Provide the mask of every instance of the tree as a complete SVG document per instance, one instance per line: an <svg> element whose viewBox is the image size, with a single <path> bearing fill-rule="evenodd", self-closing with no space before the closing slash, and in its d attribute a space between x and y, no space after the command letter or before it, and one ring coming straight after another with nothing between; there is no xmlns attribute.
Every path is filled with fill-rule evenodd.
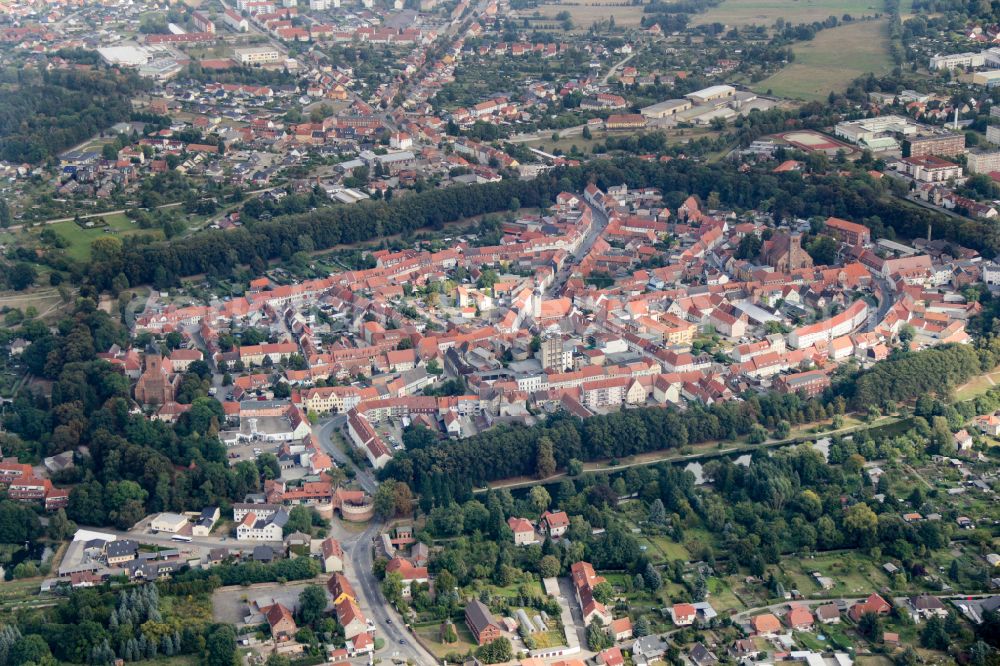
<svg viewBox="0 0 1000 666"><path fill-rule="evenodd" d="M638 617L634 624L633 629L633 633L635 637L640 638L649 635L651 631L650 623L645 615Z"/></svg>
<svg viewBox="0 0 1000 666"><path fill-rule="evenodd" d="M654 592L662 586L662 578L660 574L656 569L652 563L647 563L646 567L642 575L646 587Z"/></svg>
<svg viewBox="0 0 1000 666"><path fill-rule="evenodd" d="M603 604L609 604L614 598L614 590L611 584L605 581L594 586L592 593L594 598L599 602Z"/></svg>
<svg viewBox="0 0 1000 666"><path fill-rule="evenodd" d="M206 666L238 666L235 633L233 627L228 625L216 625L207 638L205 649L205 660Z"/></svg>
<svg viewBox="0 0 1000 666"><path fill-rule="evenodd" d="M532 506L536 512L540 514L547 510L551 503L551 497L550 495L543 486L534 486L529 493L529 496Z"/></svg>
<svg viewBox="0 0 1000 666"><path fill-rule="evenodd" d="M475 655L485 664L491 664L507 662L513 660L513 649L509 640L505 637L501 637L478 648Z"/></svg>
<svg viewBox="0 0 1000 666"><path fill-rule="evenodd" d="M699 602L704 601L708 593L708 585L704 575L699 573L694 581L691 594L694 601Z"/></svg>
<svg viewBox="0 0 1000 666"><path fill-rule="evenodd" d="M977 640L969 649L969 655L970 663L974 666L985 666L989 663L993 653L993 649L988 644L981 640Z"/></svg>
<svg viewBox="0 0 1000 666"><path fill-rule="evenodd" d="M877 640L881 632L881 619L876 613L866 612L860 618L858 626L860 633L870 640Z"/></svg>
<svg viewBox="0 0 1000 666"><path fill-rule="evenodd" d="M539 562L539 572L542 578L552 578L558 576L561 569L561 565L559 559L552 555L544 555Z"/></svg>
<svg viewBox="0 0 1000 666"><path fill-rule="evenodd" d="M583 462L575 458L571 458L567 463L567 474L572 477L579 476L583 471Z"/></svg>
<svg viewBox="0 0 1000 666"><path fill-rule="evenodd" d="M401 575L397 572L387 573L382 583L382 592L388 602L398 607L403 603L403 584Z"/></svg>
<svg viewBox="0 0 1000 666"><path fill-rule="evenodd" d="M595 617L587 627L586 634L587 645L590 650L597 652L609 647L613 644L613 639L611 638L599 619Z"/></svg>
<svg viewBox="0 0 1000 666"><path fill-rule="evenodd" d="M649 522L655 525L664 525L667 521L667 512L662 500L660 498L656 498L650 506L648 517Z"/></svg>
<svg viewBox="0 0 1000 666"><path fill-rule="evenodd" d="M91 253L91 261L99 263L117 263L122 261L123 244L120 238L113 236L103 236L92 241L90 245Z"/></svg>
<svg viewBox="0 0 1000 666"><path fill-rule="evenodd" d="M36 634L30 634L21 638L16 642L12 646L9 657L12 666L20 666L29 664L36 665L40 665L48 663L51 659L51 652L48 645L40 635Z"/></svg>
<svg viewBox="0 0 1000 666"><path fill-rule="evenodd" d="M761 424L754 424L748 436L748 442L751 444L760 444L766 441L768 434L766 429Z"/></svg>
<svg viewBox="0 0 1000 666"><path fill-rule="evenodd" d="M877 544L878 532L878 517L867 504L860 503L849 507L845 513L843 524L848 537L858 546L864 548L869 548Z"/></svg>
<svg viewBox="0 0 1000 666"><path fill-rule="evenodd" d="M109 510L108 516L119 529L129 529L146 515L145 503L149 493L137 483L130 480L110 482L107 487L106 504Z"/></svg>
<svg viewBox="0 0 1000 666"><path fill-rule="evenodd" d="M947 631L943 620L936 615L931 617L926 621L925 625L920 634L920 642L922 646L928 649L939 650L946 650L950 644L951 640Z"/></svg>
<svg viewBox="0 0 1000 666"><path fill-rule="evenodd" d="M56 541L61 541L65 540L76 531L76 525L67 518L65 509L61 508L49 519L48 532L50 538Z"/></svg>
<svg viewBox="0 0 1000 666"><path fill-rule="evenodd" d="M396 481L391 479L387 479L380 484L376 490L373 499L373 504L376 515L382 518L390 518L396 516Z"/></svg>
<svg viewBox="0 0 1000 666"><path fill-rule="evenodd" d="M22 291L33 285L37 277L37 271L33 265L25 262L17 262L8 272L7 281L11 288L17 291Z"/></svg>
<svg viewBox="0 0 1000 666"><path fill-rule="evenodd" d="M838 246L837 242L831 237L824 235L819 235L806 245L806 250L816 265L832 265L836 263Z"/></svg>
<svg viewBox="0 0 1000 666"><path fill-rule="evenodd" d="M556 472L556 463L554 455L554 445L552 441L549 437L543 436L538 439L537 445L536 462L536 473L539 479L544 479L550 477Z"/></svg>
<svg viewBox="0 0 1000 666"><path fill-rule="evenodd" d="M911 343L915 335L915 329L910 323L904 323L900 328L898 334L899 342L906 351L909 351Z"/></svg>
<svg viewBox="0 0 1000 666"><path fill-rule="evenodd" d="M327 598L324 589L318 585L307 585L299 595L299 618L301 623L308 625L315 625L324 615L327 605Z"/></svg>
<svg viewBox="0 0 1000 666"><path fill-rule="evenodd" d="M296 532L311 533L312 529L312 510L308 507L304 505L297 505L290 510L288 519L283 528L283 534L286 535Z"/></svg>

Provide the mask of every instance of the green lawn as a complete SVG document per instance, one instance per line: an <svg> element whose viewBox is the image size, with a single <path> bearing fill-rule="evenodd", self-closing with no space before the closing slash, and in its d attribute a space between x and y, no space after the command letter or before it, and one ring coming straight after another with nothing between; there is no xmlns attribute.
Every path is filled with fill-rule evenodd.
<svg viewBox="0 0 1000 666"><path fill-rule="evenodd" d="M756 24L770 27L779 18L784 18L786 22L794 24L822 21L832 15L841 18L845 13L857 18L885 12L881 0L725 0L723 3L699 15L695 20L695 24L721 23L732 26Z"/></svg>
<svg viewBox="0 0 1000 666"><path fill-rule="evenodd" d="M85 261L90 258L90 245L95 239L111 235L121 236L139 233L149 234L159 239L163 238L161 231L152 229L144 230L135 225L123 214L110 214L103 216L107 223L106 227L87 229L83 228L71 220L50 225L41 228L50 228L71 244L66 249L67 255L78 260Z"/></svg>
<svg viewBox="0 0 1000 666"><path fill-rule="evenodd" d="M722 579L714 577L709 577L707 581L710 595L706 600L710 602L715 610L721 614L727 611L734 610L741 610L745 607L727 583Z"/></svg>
<svg viewBox="0 0 1000 666"><path fill-rule="evenodd" d="M662 536L649 538L654 544L664 555L666 559L671 561L679 559L685 562L691 561L691 554L683 544L678 543L667 537Z"/></svg>
<svg viewBox="0 0 1000 666"><path fill-rule="evenodd" d="M780 71L755 85L754 89L759 92L770 91L777 96L808 101L825 100L831 91L843 91L849 83L861 75L871 72L880 73L886 71L891 65L888 49L889 41L886 22L881 20L854 23L819 32L813 40L797 44L794 48L795 60Z"/></svg>
<svg viewBox="0 0 1000 666"><path fill-rule="evenodd" d="M781 572L793 587L808 596L856 596L871 593L888 583L888 579L872 561L858 554L834 554L818 556L814 559L785 558L780 565ZM834 589L822 591L811 575L815 570L835 581Z"/></svg>
<svg viewBox="0 0 1000 666"><path fill-rule="evenodd" d="M440 633L438 624L427 627L420 627L415 630L416 635L420 637L421 641L435 656L442 658L451 653L463 654L478 647L470 631L463 622L455 622L454 626L458 635L458 642L447 644L439 642Z"/></svg>
<svg viewBox="0 0 1000 666"><path fill-rule="evenodd" d="M997 386L1000 379L1000 372L995 372L984 375L981 375L974 378L965 384L957 388L955 394L957 400L964 401L978 396Z"/></svg>

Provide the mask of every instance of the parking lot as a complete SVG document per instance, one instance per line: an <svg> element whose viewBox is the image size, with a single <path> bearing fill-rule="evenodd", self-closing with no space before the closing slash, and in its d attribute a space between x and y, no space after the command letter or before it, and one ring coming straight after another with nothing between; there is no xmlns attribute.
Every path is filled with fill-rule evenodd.
<svg viewBox="0 0 1000 666"><path fill-rule="evenodd" d="M285 583L265 583L257 584L246 587L234 587L220 588L214 591L212 596L213 618L216 622L226 623L242 626L246 615L248 603L256 600L262 603L281 603L293 611L297 608L298 598L304 588L310 584L315 584L311 581Z"/></svg>

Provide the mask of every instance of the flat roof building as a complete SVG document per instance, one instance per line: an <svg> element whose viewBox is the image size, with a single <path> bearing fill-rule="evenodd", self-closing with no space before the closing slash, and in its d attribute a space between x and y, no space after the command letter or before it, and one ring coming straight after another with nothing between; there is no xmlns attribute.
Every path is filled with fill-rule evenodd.
<svg viewBox="0 0 1000 666"><path fill-rule="evenodd" d="M708 87L688 94L684 96L695 104L707 104L721 101L725 101L735 96L736 92L735 88L731 86L722 84Z"/></svg>
<svg viewBox="0 0 1000 666"><path fill-rule="evenodd" d="M641 109L641 114L647 118L654 119L658 119L669 118L692 108L693 105L690 99L670 99Z"/></svg>

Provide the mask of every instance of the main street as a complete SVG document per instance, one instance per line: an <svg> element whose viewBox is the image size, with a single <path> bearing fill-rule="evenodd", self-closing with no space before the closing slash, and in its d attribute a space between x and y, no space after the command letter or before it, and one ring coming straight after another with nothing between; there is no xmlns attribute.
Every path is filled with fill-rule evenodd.
<svg viewBox="0 0 1000 666"><path fill-rule="evenodd" d="M562 288L578 263L590 250L609 222L608 216L598 209L587 204L590 208L593 216L593 221L590 229L578 248L572 254L572 259L563 266L556 274L552 283L546 291L545 296L549 298L558 297L561 293Z"/></svg>
<svg viewBox="0 0 1000 666"><path fill-rule="evenodd" d="M419 644L405 627L405 622L398 612L387 603L381 591L380 583L372 572L374 542L384 525L380 520L374 519L360 532L334 518L331 522L330 536L338 540L344 552L345 574L360 595L359 604L366 615L376 625L378 637L385 638L385 648L377 654L383 659L413 660L416 664L435 664L438 660ZM355 482L370 495L377 489L377 483L371 471L355 464L333 438L333 434L344 426L347 420L346 414L338 414L315 425L314 430L323 449L342 467L353 470Z"/></svg>

